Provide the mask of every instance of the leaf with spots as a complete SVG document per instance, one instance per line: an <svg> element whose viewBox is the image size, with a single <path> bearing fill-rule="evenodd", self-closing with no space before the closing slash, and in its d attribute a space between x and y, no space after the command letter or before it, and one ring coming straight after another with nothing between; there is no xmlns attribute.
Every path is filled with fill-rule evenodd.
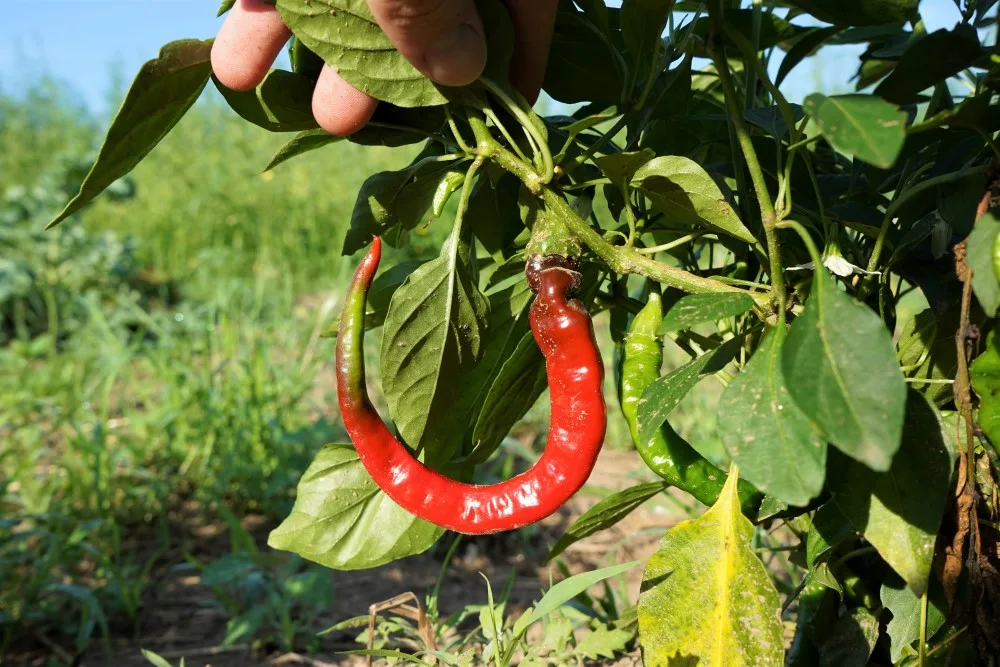
<svg viewBox="0 0 1000 667"><path fill-rule="evenodd" d="M812 293L803 312L793 323L784 344L782 367L786 385L795 403L825 438L840 450L874 470L883 471L888 469L900 444L906 400L906 385L897 361L890 333L877 315L841 290L825 270L814 273Z"/></svg>
<svg viewBox="0 0 1000 667"><path fill-rule="evenodd" d="M718 408L720 435L731 459L739 466L744 477L760 490L793 506L804 506L821 492L824 483L827 445L789 395L781 369L782 344L786 335L784 327L780 325L770 331L745 368L727 387L720 400Z"/></svg>
<svg viewBox="0 0 1000 667"><path fill-rule="evenodd" d="M734 466L716 504L698 519L682 522L665 534L658 550L647 562L638 604L639 637L646 667L665 667L678 664L696 664L700 667L779 667L783 664L784 650L779 595L763 564L750 546L754 530L752 523L741 514L737 488L738 469Z"/></svg>
<svg viewBox="0 0 1000 667"><path fill-rule="evenodd" d="M372 568L406 556L422 553L436 542L445 530L415 517L397 505L377 487L368 474L351 444L330 444L321 449L299 482L295 503L289 516L269 535L268 544L272 548L295 553L306 559L334 569L347 570Z"/></svg>
<svg viewBox="0 0 1000 667"><path fill-rule="evenodd" d="M841 95L828 97L818 92L806 98L804 105L824 136L834 148L883 169L892 167L904 144L906 137L906 113L877 96L860 94Z"/></svg>
<svg viewBox="0 0 1000 667"><path fill-rule="evenodd" d="M424 434L435 431L427 425L450 424L450 416L462 387L462 379L482 357L490 305L476 285L469 267L470 248L464 240L452 237L445 245L440 256L417 269L394 293L385 322L381 353L382 384L391 414L402 437L412 447L421 448L426 444L439 445L427 453L427 464L449 459L457 442L443 448L441 442L424 443Z"/></svg>

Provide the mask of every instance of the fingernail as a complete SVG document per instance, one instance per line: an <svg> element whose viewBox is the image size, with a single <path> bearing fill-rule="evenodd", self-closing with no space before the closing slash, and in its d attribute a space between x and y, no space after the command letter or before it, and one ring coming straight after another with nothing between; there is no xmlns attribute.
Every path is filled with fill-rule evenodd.
<svg viewBox="0 0 1000 667"><path fill-rule="evenodd" d="M469 84L481 74L486 58L485 39L468 24L460 24L429 47L425 54L425 60L429 76L436 81L445 85L460 86Z"/></svg>

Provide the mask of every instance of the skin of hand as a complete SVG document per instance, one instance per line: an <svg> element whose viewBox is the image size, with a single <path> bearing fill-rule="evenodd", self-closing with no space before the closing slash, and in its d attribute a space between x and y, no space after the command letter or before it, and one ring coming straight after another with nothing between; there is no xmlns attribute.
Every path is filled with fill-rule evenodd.
<svg viewBox="0 0 1000 667"><path fill-rule="evenodd" d="M459 86L469 84L481 74L486 62L485 30L473 0L367 0L377 22L399 51L423 74L443 85ZM215 75L223 85L234 90L250 90L260 83L291 36L274 6L261 0L238 0L227 16L212 48L212 64ZM550 48L558 0L505 0L516 32L515 48L511 66L511 84L533 103L540 91ZM361 129L375 111L377 100L355 89L326 65L320 74L312 98L313 113L319 125L333 135L344 136Z"/></svg>

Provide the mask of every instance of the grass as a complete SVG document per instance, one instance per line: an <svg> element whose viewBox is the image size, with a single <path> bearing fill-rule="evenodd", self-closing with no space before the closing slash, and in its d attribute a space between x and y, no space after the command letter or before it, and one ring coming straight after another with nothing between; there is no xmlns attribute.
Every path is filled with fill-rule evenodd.
<svg viewBox="0 0 1000 667"><path fill-rule="evenodd" d="M309 627L288 628L294 618L307 619L326 601L292 595L316 570L294 559L277 564L259 552L236 518L254 514L272 526L287 514L297 479L321 444L345 437L335 415L330 366L333 343L319 335L339 310L339 298L356 262L339 254L357 189L368 174L405 165L416 149L363 148L346 143L299 158L269 174L260 171L284 139L247 126L212 98L202 102L122 185L124 197L103 197L58 232L37 235L70 193L53 175L75 174L92 158L107 119L95 119L68 103L55 82L44 82L16 97L0 95L0 193L13 202L33 201L11 238L31 232L39 266L28 295L12 303L40 314L34 331L0 344L0 565L0 653L43 636L71 657L110 637L134 634L140 625L144 594L155 570L170 567L212 568L219 603L230 615L233 640L265 637L290 650L309 644ZM104 233L134 266L129 279L110 279L105 264L54 245L68 233L83 244ZM231 554L205 562L190 549L194 528L214 522L229 526ZM387 251L385 262L433 256L447 230L442 223L414 233L406 249ZM268 584L251 595L226 589L249 568ZM622 446L629 438L619 411L610 409L608 447ZM524 420L544 430L548 407L545 396ZM611 354L606 354L608 405L616 403ZM706 405L682 413L682 424L697 425ZM603 350L611 350L605 314L597 319ZM368 336L368 358L375 362L380 335ZM0 297L6 270L0 257ZM247 616L266 599L266 611Z"/></svg>

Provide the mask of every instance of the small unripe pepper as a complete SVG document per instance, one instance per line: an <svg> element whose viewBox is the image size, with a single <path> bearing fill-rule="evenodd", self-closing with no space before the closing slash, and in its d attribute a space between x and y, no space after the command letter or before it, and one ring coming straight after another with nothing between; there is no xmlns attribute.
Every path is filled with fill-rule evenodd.
<svg viewBox="0 0 1000 667"><path fill-rule="evenodd" d="M363 344L366 297L381 258L381 240L375 237L369 252L358 268L349 290L339 330L336 352L338 399L344 424L370 477L393 501L412 514L437 525L465 534L483 534L515 529L538 521L557 511L588 479L603 443L606 427L606 412L602 389L604 371L589 315L583 303L571 296L580 287L580 275L572 259L554 255L529 257L525 271L529 285L536 295L528 314L533 334L545 358L550 389L551 419L547 443L541 457L528 471L498 484L480 486L456 481L424 465L390 432L371 403L366 389Z"/></svg>
<svg viewBox="0 0 1000 667"><path fill-rule="evenodd" d="M645 306L634 318L624 342L621 370L621 406L634 443L642 459L652 471L675 487L687 492L705 505L713 505L723 488L728 474L704 458L665 421L655 436L647 442L640 441L637 417L638 403L648 386L659 377L663 358L663 346L658 331L664 317L660 294L651 291ZM741 480L737 488L744 514L751 518L755 517L763 496L755 489Z"/></svg>

